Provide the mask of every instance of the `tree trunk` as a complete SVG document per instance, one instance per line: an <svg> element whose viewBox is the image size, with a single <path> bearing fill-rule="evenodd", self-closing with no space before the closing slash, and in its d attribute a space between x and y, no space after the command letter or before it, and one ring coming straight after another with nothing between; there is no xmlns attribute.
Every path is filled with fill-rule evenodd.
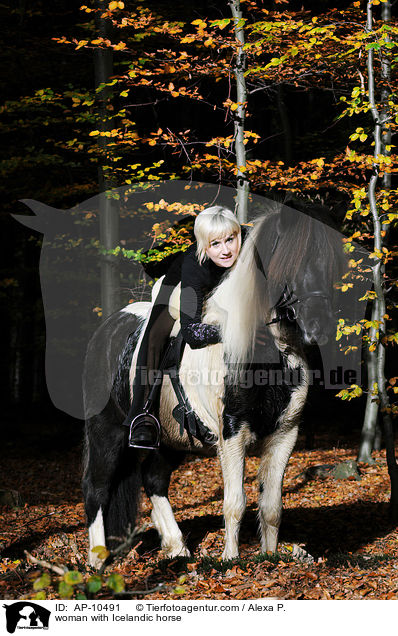
<svg viewBox="0 0 398 636"><path fill-rule="evenodd" d="M278 109L281 121L283 131L284 145L284 159L285 163L289 165L292 160L292 134L290 122L288 113L286 105L284 98L284 89L283 84L279 84L277 90L277 97Z"/></svg>
<svg viewBox="0 0 398 636"><path fill-rule="evenodd" d="M246 56L243 47L245 43L244 34L244 27L242 23L242 13L240 9L240 0L231 0L229 2L234 20L235 28L235 35L239 45L239 51L236 57L235 70L235 74L237 90L237 99L238 107L234 112L235 121L234 126L235 147L237 172L237 198L236 211L239 222L244 224L247 220L248 210L248 205L249 183L247 175L246 152L244 141L245 118L247 103L247 93L245 77Z"/></svg>
<svg viewBox="0 0 398 636"><path fill-rule="evenodd" d="M385 384L385 347L382 341L382 337L385 332L385 318L386 310L382 274L382 262L379 258L373 268L373 279L376 298L374 302L376 319L378 323L375 349L377 361L376 375L378 396L382 414L386 447L387 463L391 484L391 496L390 501L392 520L398 522L398 467L395 456L394 435L392 421L390 414L390 406ZM374 124L374 139L375 145L373 171L369 184L368 193L374 233L374 252L381 253L383 245L382 226L376 203L376 187L378 179L378 166L377 159L381 152L381 145L382 125L380 115L376 106L374 84L373 49L369 49L367 57L369 101ZM367 9L367 31L372 32L372 1L368 0Z"/></svg>
<svg viewBox="0 0 398 636"><path fill-rule="evenodd" d="M367 386L368 390L366 407L361 434L357 459L358 462L375 463L372 457L372 453L374 446L378 418L379 406L377 397L373 392L377 379L377 356L376 351L368 351L366 353L367 375ZM372 313L371 320L377 320L378 312L378 303L374 301L372 309ZM376 339L376 328L370 328L369 335L372 341Z"/></svg>
<svg viewBox="0 0 398 636"><path fill-rule="evenodd" d="M99 215L100 219L100 243L105 252L101 259L101 299L102 315L104 319L120 308L120 276L118 264L118 257L110 253L119 245L119 217L117 201L105 193L110 191L116 185L109 176L104 167L111 159L106 136L100 136L99 141L102 152L102 163L98 170L99 175L100 205ZM109 81L113 70L113 62L112 49L96 49L94 55L95 82L97 87ZM110 88L106 87L99 92L99 132L106 132L112 130L111 108L112 92ZM97 27L98 35L104 38L110 38L110 23L101 17L101 13L107 9L108 3L100 0L97 4L99 11L97 15Z"/></svg>

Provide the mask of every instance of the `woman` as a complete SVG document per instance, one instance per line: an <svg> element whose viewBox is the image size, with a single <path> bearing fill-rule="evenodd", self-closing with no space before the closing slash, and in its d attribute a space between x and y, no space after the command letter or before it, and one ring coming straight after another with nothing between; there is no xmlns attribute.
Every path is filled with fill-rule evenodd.
<svg viewBox="0 0 398 636"><path fill-rule="evenodd" d="M242 238L241 228L234 214L228 209L221 206L213 206L202 211L195 220L194 229L196 243L174 261L163 281L151 313L139 350L133 387L133 401L125 422L129 426L135 417L131 432L129 446L143 448L155 448L158 444L158 428L155 420L151 416L145 417L147 410L143 404L153 383L161 383L162 379L161 371L156 376L174 321L167 310L171 293L181 280L180 320L183 339L193 349L215 344L221 340L219 327L201 322L204 299L220 282L224 276L236 262L241 246ZM147 380L151 374L152 382Z"/></svg>

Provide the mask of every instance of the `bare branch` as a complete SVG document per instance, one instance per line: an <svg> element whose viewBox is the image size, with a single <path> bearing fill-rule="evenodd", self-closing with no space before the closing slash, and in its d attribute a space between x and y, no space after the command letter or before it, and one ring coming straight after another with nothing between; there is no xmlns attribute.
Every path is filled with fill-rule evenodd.
<svg viewBox="0 0 398 636"><path fill-rule="evenodd" d="M49 569L62 577L69 570L64 566L60 567L43 560L39 560L28 552L29 551L23 550L26 556L28 561L35 565Z"/></svg>

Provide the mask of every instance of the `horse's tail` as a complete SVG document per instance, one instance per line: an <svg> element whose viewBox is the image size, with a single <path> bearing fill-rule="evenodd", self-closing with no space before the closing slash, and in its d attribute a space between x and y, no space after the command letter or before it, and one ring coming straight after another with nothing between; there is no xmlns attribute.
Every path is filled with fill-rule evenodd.
<svg viewBox="0 0 398 636"><path fill-rule="evenodd" d="M112 549L116 547L127 539L135 529L138 515L142 488L142 482L140 464L137 460L134 452L124 452L114 474L111 484L108 503L105 509L104 520L104 527L107 546Z"/></svg>

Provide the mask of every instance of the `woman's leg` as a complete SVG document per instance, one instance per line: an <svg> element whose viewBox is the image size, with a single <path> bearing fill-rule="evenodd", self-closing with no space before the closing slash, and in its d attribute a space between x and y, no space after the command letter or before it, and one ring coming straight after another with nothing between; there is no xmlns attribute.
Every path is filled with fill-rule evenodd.
<svg viewBox="0 0 398 636"><path fill-rule="evenodd" d="M125 422L129 426L134 418L142 413L152 387L156 384L160 387L162 380L161 363L174 322L169 313L167 307L155 306L156 312L149 322L140 347L133 384L133 400ZM155 422L151 423L150 417L145 420L141 420L141 424L134 427L130 439L130 446L149 447L156 446L156 440L158 436L158 428ZM150 410L157 410L159 393L152 395Z"/></svg>

